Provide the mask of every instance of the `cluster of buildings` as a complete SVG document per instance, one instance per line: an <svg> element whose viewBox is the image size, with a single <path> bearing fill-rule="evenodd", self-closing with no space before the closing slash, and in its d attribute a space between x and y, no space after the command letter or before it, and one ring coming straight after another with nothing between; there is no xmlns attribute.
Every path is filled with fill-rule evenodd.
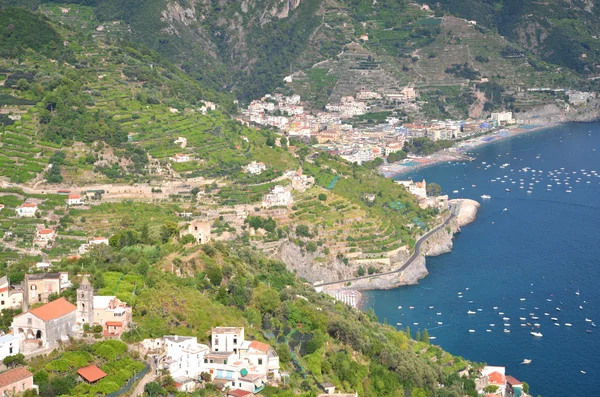
<svg viewBox="0 0 600 397"><path fill-rule="evenodd" d="M208 380L223 390L228 389L229 395L235 395L250 396L261 391L270 380L276 381L280 378L279 367L279 357L273 348L265 343L257 341L250 341L245 339L244 328L238 327L218 327L211 330L211 346L199 343L196 337L172 335L160 338L143 340L142 346L149 353L154 353L155 362L158 367L169 371L180 391L189 392L195 390L203 380Z"/></svg>
<svg viewBox="0 0 600 397"><path fill-rule="evenodd" d="M14 349L12 355L21 352L32 352L37 350L56 347L59 343L68 341L70 337L81 331L86 323L91 326L100 324L104 336L119 336L123 332L129 330L132 318L132 309L115 296L104 296L94 295L94 289L85 275L77 291L77 302L75 306L62 297L50 301L50 297L55 297L71 285L66 272L54 273L27 274L24 283L24 290L21 296L21 302L24 312L14 318L11 326L12 334L5 340L0 339L0 351L11 354L5 346L7 344ZM28 311L29 307L41 303L43 304ZM18 296L14 301L14 306L18 305Z"/></svg>
<svg viewBox="0 0 600 397"><path fill-rule="evenodd" d="M405 187L409 193L413 194L417 199L421 208L437 208L441 210L449 209L448 202L448 195L443 195L435 197L431 197L427 195L427 187L425 179L420 182L415 182L412 179L408 180L398 180L394 182Z"/></svg>
<svg viewBox="0 0 600 397"><path fill-rule="evenodd" d="M523 388L523 383L519 381L515 378L509 375L507 377L505 367L501 366L485 366L481 371L480 377L476 381L476 386L479 394L488 397L528 397ZM491 392L492 388L496 391Z"/></svg>

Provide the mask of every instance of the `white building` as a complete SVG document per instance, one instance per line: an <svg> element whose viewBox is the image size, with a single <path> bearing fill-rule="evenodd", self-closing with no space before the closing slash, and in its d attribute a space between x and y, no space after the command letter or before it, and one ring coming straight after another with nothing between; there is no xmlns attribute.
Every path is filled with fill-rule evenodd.
<svg viewBox="0 0 600 397"><path fill-rule="evenodd" d="M246 166L246 171L251 174L258 175L260 174L267 169L266 165L263 163L254 161L252 162Z"/></svg>
<svg viewBox="0 0 600 397"><path fill-rule="evenodd" d="M190 157L188 155L180 153L178 153L171 157L170 158L171 160L176 163L181 163L188 162L190 161Z"/></svg>
<svg viewBox="0 0 600 397"><path fill-rule="evenodd" d="M351 163L356 163L360 165L367 162L374 160L375 156L372 150L368 148L363 148L365 149L360 149L349 152L344 154L340 154L340 157Z"/></svg>
<svg viewBox="0 0 600 397"><path fill-rule="evenodd" d="M5 277L0 278L0 310L9 309L20 309L22 306L24 291L21 289L11 289L10 285L8 281L7 276L3 276Z"/></svg>
<svg viewBox="0 0 600 397"><path fill-rule="evenodd" d="M67 199L67 205L71 206L74 205L80 205L82 204L81 195L79 194L69 194L68 198Z"/></svg>
<svg viewBox="0 0 600 397"><path fill-rule="evenodd" d="M287 189L280 185L278 185L273 188L271 192L267 194L263 197L262 206L267 208L277 206L287 206L292 202L292 198L291 191Z"/></svg>
<svg viewBox="0 0 600 397"><path fill-rule="evenodd" d="M482 377L487 385L493 385L498 386L499 390L495 393L500 396L504 396L506 388L506 380L505 367L499 366L485 366L481 372Z"/></svg>
<svg viewBox="0 0 600 397"><path fill-rule="evenodd" d="M508 123L512 122L513 118L513 116L512 112L508 111L506 112L495 112L491 114L491 118L493 121L497 121L499 123Z"/></svg>
<svg viewBox="0 0 600 397"><path fill-rule="evenodd" d="M20 345L19 341L19 337L11 334L8 334L0 337L0 361L9 356L19 354L20 350L19 345Z"/></svg>
<svg viewBox="0 0 600 397"><path fill-rule="evenodd" d="M403 146L403 142L394 142L387 144L385 147L385 156L389 156L390 154L395 153L401 150L403 150L404 144Z"/></svg>
<svg viewBox="0 0 600 397"><path fill-rule="evenodd" d="M168 369L172 377L177 380L182 379L190 379L199 380L200 374L205 371L204 362L205 355L209 352L209 347L203 344L199 344L196 337L171 335L171 336L163 336L165 352L164 364L166 369Z"/></svg>
<svg viewBox="0 0 600 397"><path fill-rule="evenodd" d="M238 353L244 339L244 327L217 327L212 329L211 336L212 352L231 352Z"/></svg>
<svg viewBox="0 0 600 397"><path fill-rule="evenodd" d="M35 217L36 212L38 211L38 207L37 204L31 203L24 203L15 209L15 211L17 216L22 217Z"/></svg>
<svg viewBox="0 0 600 397"><path fill-rule="evenodd" d="M427 198L426 187L426 182L424 178L422 182L414 182L411 180L399 180L395 182L403 186L412 194L420 198Z"/></svg>

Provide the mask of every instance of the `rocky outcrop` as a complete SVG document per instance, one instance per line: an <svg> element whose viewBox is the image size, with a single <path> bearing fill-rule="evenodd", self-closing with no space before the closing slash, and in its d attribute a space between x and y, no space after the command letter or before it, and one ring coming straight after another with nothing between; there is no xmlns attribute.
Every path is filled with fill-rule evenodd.
<svg viewBox="0 0 600 397"><path fill-rule="evenodd" d="M468 199L455 199L453 200L449 200L449 205L455 206L456 219L459 227L464 226L472 222L476 219L477 212L481 204L474 200Z"/></svg>

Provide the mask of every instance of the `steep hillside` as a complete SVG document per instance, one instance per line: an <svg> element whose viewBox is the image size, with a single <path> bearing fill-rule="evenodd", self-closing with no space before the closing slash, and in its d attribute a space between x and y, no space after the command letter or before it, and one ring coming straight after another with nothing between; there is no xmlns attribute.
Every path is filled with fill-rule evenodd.
<svg viewBox="0 0 600 397"><path fill-rule="evenodd" d="M448 11L467 19L476 21L483 26L495 30L548 62L567 67L580 73L594 75L598 72L597 65L600 61L600 44L597 39L600 35L600 9L598 3L593 0L572 1L568 0L552 0L543 2L512 0L441 0L437 2L419 2L427 3L438 12Z"/></svg>

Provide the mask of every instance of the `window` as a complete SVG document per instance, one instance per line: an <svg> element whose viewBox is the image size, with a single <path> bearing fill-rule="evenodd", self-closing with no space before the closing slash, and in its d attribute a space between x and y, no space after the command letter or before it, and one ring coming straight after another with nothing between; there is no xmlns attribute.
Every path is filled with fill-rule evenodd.
<svg viewBox="0 0 600 397"><path fill-rule="evenodd" d="M0 302L3 307L5 305L5 301L3 300Z"/></svg>
<svg viewBox="0 0 600 397"><path fill-rule="evenodd" d="M259 358L258 361L258 365L262 365L263 363L263 359Z"/></svg>
<svg viewBox="0 0 600 397"><path fill-rule="evenodd" d="M32 323L32 319L30 316L27 320L28 325L31 325Z"/></svg>
<svg viewBox="0 0 600 397"><path fill-rule="evenodd" d="M224 359L224 360L223 364L226 365L227 365L227 359Z"/></svg>
<svg viewBox="0 0 600 397"><path fill-rule="evenodd" d="M12 354L13 352L13 348L11 345L9 348L9 353Z"/></svg>
<svg viewBox="0 0 600 397"><path fill-rule="evenodd" d="M26 389L26 383L22 383L22 390L25 391Z"/></svg>
<svg viewBox="0 0 600 397"><path fill-rule="evenodd" d="M237 344L237 338L234 338L233 340L233 344Z"/></svg>
<svg viewBox="0 0 600 397"><path fill-rule="evenodd" d="M204 361L204 363L208 363L208 359L205 358Z"/></svg>

